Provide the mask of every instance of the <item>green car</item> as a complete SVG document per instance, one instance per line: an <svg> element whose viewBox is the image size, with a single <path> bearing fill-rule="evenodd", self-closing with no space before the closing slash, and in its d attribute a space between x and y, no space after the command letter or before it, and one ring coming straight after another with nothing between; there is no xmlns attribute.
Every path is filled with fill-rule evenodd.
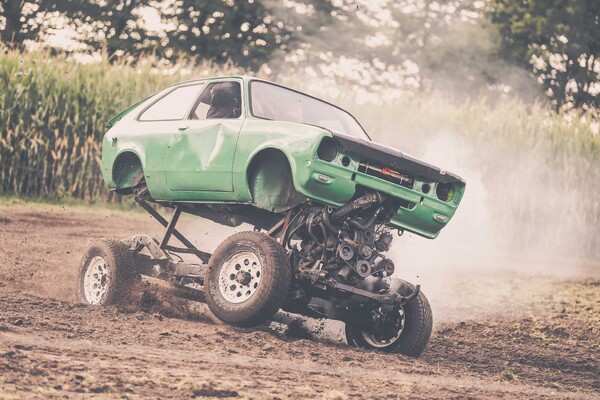
<svg viewBox="0 0 600 400"><path fill-rule="evenodd" d="M142 275L164 277L183 290L191 283L202 284L207 303L215 315L225 322L245 327L265 322L279 309L314 317L325 317L344 321L349 344L418 356L424 350L431 332L431 309L419 287L391 276L395 269L393 261L386 257L395 232L408 231L433 240L453 216L465 192L465 182L460 177L373 141L353 116L339 107L292 89L260 79L238 76L181 82L126 109L110 121L103 143L102 160L104 178L109 188L123 195L132 194L151 213L148 201L176 209L171 222L156 216L168 230L160 244L143 239L143 235L122 241L128 252L138 253L147 246L162 271ZM83 260L80 281L80 299L89 303L107 303L116 292L118 276L104 271L108 285L93 277L104 272L100 264L118 264L120 244L111 247L102 242ZM256 230L230 236L212 255L198 250L174 228L181 211L201 216L230 227L250 222ZM167 244L173 234L187 247L179 250L197 255L203 262L195 266L171 259L170 253L178 249Z"/></svg>

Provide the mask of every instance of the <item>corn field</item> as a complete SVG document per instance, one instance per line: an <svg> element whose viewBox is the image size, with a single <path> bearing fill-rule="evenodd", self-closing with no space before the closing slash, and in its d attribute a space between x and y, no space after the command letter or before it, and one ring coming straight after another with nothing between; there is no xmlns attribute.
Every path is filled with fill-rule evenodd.
<svg viewBox="0 0 600 400"><path fill-rule="evenodd" d="M523 104L513 99L476 99L459 104L447 102L440 94L409 96L376 104L355 105L355 91L348 87L340 87L340 97L331 100L354 112L374 139L401 149L460 174L467 172L467 196L479 185L485 193L481 200L493 214L494 230L519 241L508 240L506 246L528 247L535 243L542 249L577 241L576 251L586 257L600 258L600 138L593 117L581 114L555 115L543 104ZM0 54L0 194L52 199L73 198L93 202L112 202L120 200L106 190L100 171L101 155L100 145L106 122L124 108L174 82L195 77L225 75L243 72L231 66L225 67L180 65L168 70L139 65L97 63L82 64L51 57L42 52L24 54L9 51ZM288 75L270 78L303 90L303 78Z"/></svg>
<svg viewBox="0 0 600 400"><path fill-rule="evenodd" d="M111 65L105 63L80 64L52 57L42 52L26 54L9 51L0 54L0 193L31 197L54 198L70 197L90 201L111 201L116 200L105 188L101 175L101 142L106 122L124 108L174 82L187 78L184 73L187 66L183 65L169 71L153 69L149 66ZM210 66L206 66L202 72L210 75L217 72Z"/></svg>

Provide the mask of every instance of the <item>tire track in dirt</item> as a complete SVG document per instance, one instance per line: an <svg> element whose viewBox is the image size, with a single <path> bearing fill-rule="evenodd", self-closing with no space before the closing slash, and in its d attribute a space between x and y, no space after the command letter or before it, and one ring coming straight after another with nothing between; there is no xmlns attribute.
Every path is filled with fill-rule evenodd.
<svg viewBox="0 0 600 400"><path fill-rule="evenodd" d="M548 284L537 291L532 290L515 311L498 314L489 313L473 320L437 324L429 346L421 359L357 350L329 343L321 337L307 341L313 335L295 326L276 332L267 329L241 330L215 323L204 311L190 310L186 303L158 299L124 308L97 308L75 304L75 277L81 255L90 239L98 237L126 237L138 232L159 233L160 229L154 221L141 214L80 208L29 204L0 205L0 397L37 398L52 397L75 398L95 396L141 398L229 397L270 398L599 398L600 300L598 296L600 281L591 279L577 281L536 279ZM458 303L462 299L449 299L448 307L468 311L471 303ZM526 288L530 275L522 278L511 276L511 285ZM501 276L493 284L502 285Z"/></svg>
<svg viewBox="0 0 600 400"><path fill-rule="evenodd" d="M208 381L219 376L227 378L223 390L243 392L253 396L269 395L285 381L287 388L286 396L295 397L318 395L317 388L326 393L327 382L336 382L335 387L360 389L351 397L360 398L386 398L391 395L401 394L426 398L432 394L445 397L459 394L463 396L490 397L496 395L515 398L535 398L558 397L572 399L592 399L593 395L581 393L566 393L550 389L520 385L507 385L496 382L489 382L476 378L464 379L443 374L432 376L412 374L388 368L366 370L360 367L337 366L336 368L311 361L300 362L292 360L253 357L234 354L224 357L212 353L155 348L137 345L107 345L91 341L71 340L67 342L43 338L39 336L0 332L0 338L4 346L17 348L28 354L33 353L47 363L61 363L61 369L70 364L72 369L84 371L99 378L96 384L99 388L112 383L99 380L104 377L109 379L118 375L123 371L141 371L152 376L170 375L169 379L178 382L191 378L201 381ZM398 392L387 392L384 388L393 384ZM312 390L306 390L303 385L308 385ZM300 387L296 386L299 382L303 382Z"/></svg>

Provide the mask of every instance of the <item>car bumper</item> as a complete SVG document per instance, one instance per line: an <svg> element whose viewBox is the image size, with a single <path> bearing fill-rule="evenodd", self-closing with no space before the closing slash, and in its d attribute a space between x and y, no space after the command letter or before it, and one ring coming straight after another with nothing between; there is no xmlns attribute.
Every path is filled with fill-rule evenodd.
<svg viewBox="0 0 600 400"><path fill-rule="evenodd" d="M432 196L421 193L417 191L355 170L352 165L345 167L341 165L316 159L305 161L305 168L298 168L295 176L297 189L307 197L324 204L339 207L352 199L358 187L370 189L389 195L400 200L401 205L397 213L389 223L393 226L432 239L438 236L439 232L452 219L464 190L464 183L459 184L459 193L453 201L445 202Z"/></svg>

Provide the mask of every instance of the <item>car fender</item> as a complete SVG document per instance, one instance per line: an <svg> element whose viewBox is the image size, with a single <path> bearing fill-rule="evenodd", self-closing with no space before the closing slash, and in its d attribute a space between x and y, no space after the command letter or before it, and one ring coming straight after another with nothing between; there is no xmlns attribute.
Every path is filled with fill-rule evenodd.
<svg viewBox="0 0 600 400"><path fill-rule="evenodd" d="M302 187L298 185L295 178L299 168L303 168L305 163L315 157L317 149L323 137L332 137L331 133L321 128L318 132L313 135L308 135L293 141L289 141L289 136L273 139L265 142L253 150L247 158L243 167L243 171L247 173L248 169L258 154L266 150L275 150L284 154L290 168L292 177L292 181L296 190L301 193L303 192Z"/></svg>
<svg viewBox="0 0 600 400"><path fill-rule="evenodd" d="M113 134L109 131L104 137L103 146L103 175L110 188L118 190L133 184L133 180L136 176L130 176L134 172L127 173L128 176L124 177L124 182L117 182L115 178L116 169L120 161L125 155L130 154L136 157L140 164L142 171L146 172L146 159L145 152L142 146L134 141L130 140L122 141L123 136ZM149 190L152 190L149 183Z"/></svg>
<svg viewBox="0 0 600 400"><path fill-rule="evenodd" d="M244 176L243 189L240 184L238 191L247 193L248 199L254 202L258 207L277 212L283 211L299 204L306 199L305 191L296 178L297 171L310 159L316 154L316 149L323 136L329 136L326 131L311 127L302 135L279 135L270 138L254 148L245 159L241 170ZM274 160L274 164L269 165L267 160L260 160L261 154L266 155L273 151L278 153L270 153L272 157L281 154L289 167L289 176L279 164L280 160ZM256 165L263 165L255 175ZM257 192L257 186L260 190L260 194L252 192ZM260 173L261 169L266 171Z"/></svg>
<svg viewBox="0 0 600 400"><path fill-rule="evenodd" d="M294 183L294 176L295 160L290 155L286 148L273 142L260 147L254 151L248 159L245 168L245 183L247 192L250 200L258 207L274 212L281 212L292 208L299 204L304 200L304 196L300 195Z"/></svg>

